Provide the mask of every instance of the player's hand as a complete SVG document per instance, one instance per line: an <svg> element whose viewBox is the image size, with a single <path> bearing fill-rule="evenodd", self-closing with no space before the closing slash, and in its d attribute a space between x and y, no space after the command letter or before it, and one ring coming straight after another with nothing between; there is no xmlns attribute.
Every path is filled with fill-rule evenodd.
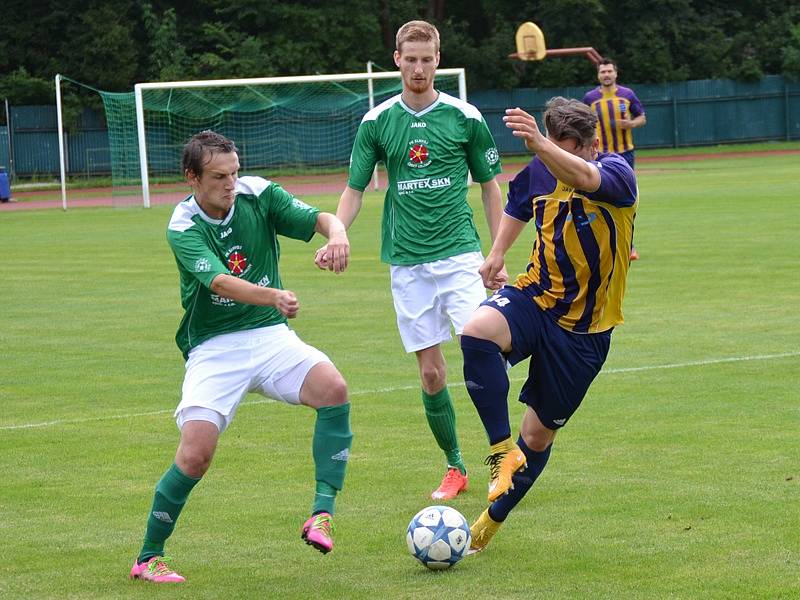
<svg viewBox="0 0 800 600"><path fill-rule="evenodd" d="M507 282L508 278L504 263L504 257L495 255L490 252L479 270L484 285L486 289L496 290Z"/></svg>
<svg viewBox="0 0 800 600"><path fill-rule="evenodd" d="M503 287L508 281L508 275L504 265L500 270L488 284L485 288L495 291Z"/></svg>
<svg viewBox="0 0 800 600"><path fill-rule="evenodd" d="M344 272L349 263L350 245L345 233L340 236L334 236L329 240L327 244L317 250L315 254L315 263L321 270L330 270L337 274Z"/></svg>
<svg viewBox="0 0 800 600"><path fill-rule="evenodd" d="M320 248L315 251L314 261L317 266L322 270L328 270L332 264L332 260L328 253L328 249L327 244Z"/></svg>
<svg viewBox="0 0 800 600"><path fill-rule="evenodd" d="M528 150L535 153L539 150L546 139L539 129L535 118L520 108L516 108L506 109L506 115L503 120L507 128L512 129L512 135L523 139Z"/></svg>
<svg viewBox="0 0 800 600"><path fill-rule="evenodd" d="M299 310L299 302L295 294L288 290L283 290L275 289L276 294L274 306L278 310L285 316L288 318L294 318L297 314Z"/></svg>
<svg viewBox="0 0 800 600"><path fill-rule="evenodd" d="M331 235L326 245L329 264L328 269L337 274L344 272L349 263L350 245L346 232L342 231Z"/></svg>
<svg viewBox="0 0 800 600"><path fill-rule="evenodd" d="M621 118L616 120L616 124L622 129L632 129L632 120L630 119Z"/></svg>

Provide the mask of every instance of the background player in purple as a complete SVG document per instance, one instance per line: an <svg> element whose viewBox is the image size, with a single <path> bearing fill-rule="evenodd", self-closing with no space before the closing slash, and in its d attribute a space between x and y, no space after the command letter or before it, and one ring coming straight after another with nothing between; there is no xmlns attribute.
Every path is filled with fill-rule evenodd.
<svg viewBox="0 0 800 600"><path fill-rule="evenodd" d="M597 134L599 145L599 152L620 154L633 169L635 161L632 130L646 125L646 115L642 104L632 89L617 84L618 71L616 63L610 59L604 59L597 65L597 75L600 86L586 93L582 101L593 108L598 117ZM640 257L633 245L629 259L636 260Z"/></svg>
<svg viewBox="0 0 800 600"><path fill-rule="evenodd" d="M554 436L575 412L606 358L613 328L623 322L622 307L638 193L632 168L617 154L598 154L595 113L583 103L559 97L551 99L545 113L546 137L539 131L535 118L518 108L506 110L505 122L536 156L511 182L507 202L496 239L480 271L487 282L503 267L505 254L531 219L535 225L535 239L526 272L481 304L465 327L461 342L464 359L465 384L485 428L491 448L487 462L491 471L487 508L472 526L472 553L484 549L513 508L522 499L547 464ZM530 357L529 375L518 398L527 406L516 443L512 441L507 400L509 385L506 363L515 364Z"/></svg>

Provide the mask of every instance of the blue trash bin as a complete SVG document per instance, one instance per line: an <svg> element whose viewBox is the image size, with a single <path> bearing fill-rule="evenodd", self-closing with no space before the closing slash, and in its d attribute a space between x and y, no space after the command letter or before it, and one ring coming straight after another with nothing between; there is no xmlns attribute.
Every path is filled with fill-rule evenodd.
<svg viewBox="0 0 800 600"><path fill-rule="evenodd" d="M10 184L8 175L3 167L0 167L0 202L8 202L10 198Z"/></svg>

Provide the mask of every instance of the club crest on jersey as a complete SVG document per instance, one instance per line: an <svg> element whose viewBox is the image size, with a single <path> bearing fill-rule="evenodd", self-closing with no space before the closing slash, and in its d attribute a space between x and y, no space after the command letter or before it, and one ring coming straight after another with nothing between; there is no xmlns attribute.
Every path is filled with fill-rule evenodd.
<svg viewBox="0 0 800 600"><path fill-rule="evenodd" d="M416 139L409 142L410 149L409 149L407 166L417 168L425 167L431 164L431 160L429 156L428 144L427 140Z"/></svg>
<svg viewBox="0 0 800 600"><path fill-rule="evenodd" d="M251 266L247 257L242 251L242 246L239 245L231 247L226 253L227 259L227 267L230 273L233 275L239 276L245 273Z"/></svg>
<svg viewBox="0 0 800 600"><path fill-rule="evenodd" d="M499 161L500 157L497 148L494 147L487 149L485 153L485 157L486 161L490 166L495 164Z"/></svg>

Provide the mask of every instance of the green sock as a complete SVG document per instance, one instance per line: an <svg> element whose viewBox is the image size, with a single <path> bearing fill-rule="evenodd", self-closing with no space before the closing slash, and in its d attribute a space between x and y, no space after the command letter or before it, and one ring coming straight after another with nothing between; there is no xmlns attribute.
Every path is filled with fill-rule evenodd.
<svg viewBox="0 0 800 600"><path fill-rule="evenodd" d="M466 468L463 461L456 432L456 418L451 398L447 386L432 396L422 390L422 398L426 416L431 430L440 448L445 452L449 466L458 467L462 474L466 474Z"/></svg>
<svg viewBox="0 0 800 600"><path fill-rule="evenodd" d="M350 427L349 419L350 403L340 405L318 408L312 446L312 452L315 464L316 491L311 514L322 512L334 513L334 505L337 492L342 489L353 436Z"/></svg>
<svg viewBox="0 0 800 600"><path fill-rule="evenodd" d="M147 560L153 556L163 555L165 541L173 531L177 520L191 490L201 480L187 476L173 463L156 485L153 503L148 519L143 546L138 558L139 563Z"/></svg>

